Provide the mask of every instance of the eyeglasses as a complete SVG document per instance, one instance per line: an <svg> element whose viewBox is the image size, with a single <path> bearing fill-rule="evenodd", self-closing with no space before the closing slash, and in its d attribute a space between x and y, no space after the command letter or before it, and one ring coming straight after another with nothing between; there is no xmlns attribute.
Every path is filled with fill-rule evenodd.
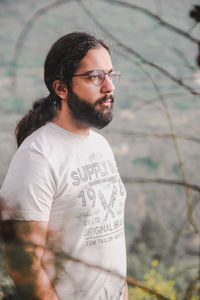
<svg viewBox="0 0 200 300"><path fill-rule="evenodd" d="M94 71L82 74L78 74L71 76L73 77L84 76L88 76L94 85L98 86L102 84L105 79L105 75L108 75L113 84L114 85L115 85L119 82L120 78L120 72L118 71L111 71L107 73L106 73L102 70L92 70Z"/></svg>

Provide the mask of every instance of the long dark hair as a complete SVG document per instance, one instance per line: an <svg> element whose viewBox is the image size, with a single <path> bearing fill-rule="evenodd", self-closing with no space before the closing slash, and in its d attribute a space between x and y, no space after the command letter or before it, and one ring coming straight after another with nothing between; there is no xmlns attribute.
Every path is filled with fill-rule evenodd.
<svg viewBox="0 0 200 300"><path fill-rule="evenodd" d="M98 39L92 35L84 32L73 32L62 37L53 44L46 58L44 66L44 81L50 93L47 97L42 98L34 102L32 108L18 123L16 127L15 132L18 148L26 137L55 117L58 109L61 109L61 99L55 92L53 88L53 82L58 79L65 83L68 89L70 89L71 85L72 76L77 69L81 60L87 53L90 49L95 48L104 47L109 53L109 49L101 39Z"/></svg>

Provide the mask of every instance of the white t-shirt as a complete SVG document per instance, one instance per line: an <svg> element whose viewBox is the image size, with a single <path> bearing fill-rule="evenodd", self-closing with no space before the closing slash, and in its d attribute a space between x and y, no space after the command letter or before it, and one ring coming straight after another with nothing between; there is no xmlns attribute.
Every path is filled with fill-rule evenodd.
<svg viewBox="0 0 200 300"><path fill-rule="evenodd" d="M89 136L81 136L70 132L50 122L37 130L25 140L14 155L0 193L3 203L2 220L11 219L33 221L48 221L48 232L45 252L43 258L43 265L53 284L61 300L86 300L123 299L123 295L126 273L126 253L124 231L124 208L126 192L118 172L112 150L104 137L91 130Z"/></svg>

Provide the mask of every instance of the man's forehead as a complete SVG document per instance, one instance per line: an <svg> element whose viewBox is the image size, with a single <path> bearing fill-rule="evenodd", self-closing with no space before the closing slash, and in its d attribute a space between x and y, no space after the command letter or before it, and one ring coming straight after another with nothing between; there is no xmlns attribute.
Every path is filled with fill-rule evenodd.
<svg viewBox="0 0 200 300"><path fill-rule="evenodd" d="M113 68L111 58L109 52L103 47L99 47L101 48L90 49L85 56L80 62L80 64L78 70L80 72L84 72L94 70L100 70L109 71Z"/></svg>

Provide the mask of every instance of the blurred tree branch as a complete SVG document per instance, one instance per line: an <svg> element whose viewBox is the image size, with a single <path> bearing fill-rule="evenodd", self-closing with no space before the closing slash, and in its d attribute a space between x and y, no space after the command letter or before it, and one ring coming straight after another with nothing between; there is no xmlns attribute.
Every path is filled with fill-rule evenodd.
<svg viewBox="0 0 200 300"><path fill-rule="evenodd" d="M197 278L191 281L187 288L185 296L183 300L191 300L194 298L192 298L194 294L195 290L195 289L197 285L200 280L200 274Z"/></svg>
<svg viewBox="0 0 200 300"><path fill-rule="evenodd" d="M133 177L129 178L129 177L122 176L123 181L127 184L134 183L154 183L168 185L178 185L184 187L190 188L190 189L195 191L200 192L200 186L177 180L166 179L160 178L151 178Z"/></svg>
<svg viewBox="0 0 200 300"><path fill-rule="evenodd" d="M172 119L169 112L168 107L162 94L157 84L153 78L139 63L135 62L151 80L154 87L163 105L166 117L167 117L169 123L171 135L173 139L174 143L174 145L177 155L182 176L184 182L186 182L186 176L182 159L179 147L176 138L176 136L173 124ZM113 41L117 42L117 46L122 46L125 50L131 53L138 58L140 58L143 63L146 63L157 68L158 70L162 70L163 73L166 74L166 71L169 74L166 70L155 64L147 60L134 50L127 46L123 44L106 29L94 16L83 3L82 0L76 0L85 12L86 14L96 25L98 27L103 31L105 35L110 37ZM191 198L190 188L184 184L187 201L188 209L188 216L191 223L195 231L200 235L200 230L193 216ZM187 86L179 79L179 80L170 74L170 77L172 79L177 83L187 89L193 94L199 95L199 93L195 92L192 88ZM120 1L114 1L116 3L123 3ZM126 4L129 8L130 5L126 3ZM109 0L109 2L114 2L112 1L114 0ZM187 33L184 34L188 35Z"/></svg>
<svg viewBox="0 0 200 300"><path fill-rule="evenodd" d="M113 4L114 5L118 5L126 7L130 9L136 10L144 14L158 22L159 25L163 26L172 31L190 40L190 41L195 43L198 44L200 43L200 40L193 37L187 32L186 32L179 28L167 22L162 19L157 15L154 14L145 8L131 4L124 1L116 0L103 0L104 2ZM79 1L83 1L81 0L76 0Z"/></svg>
<svg viewBox="0 0 200 300"><path fill-rule="evenodd" d="M59 0L42 8L37 11L29 20L24 27L20 34L16 44L13 57L11 61L10 68L12 76L11 79L11 85L13 89L13 93L16 93L16 69L21 50L22 49L26 38L29 32L34 24L37 20L39 18L43 15L44 15L51 10L59 6L59 5L66 4L74 0Z"/></svg>
<svg viewBox="0 0 200 300"><path fill-rule="evenodd" d="M111 130L107 130L107 132L109 132L122 135L124 136L125 135L140 138L151 138L166 139L170 139L172 138L171 134L166 133L152 132L133 131L120 130L112 128ZM199 145L200 141L200 138L193 136L189 136L181 134L176 134L176 138L178 139L187 140L191 142L198 143Z"/></svg>
<svg viewBox="0 0 200 300"><path fill-rule="evenodd" d="M147 287L147 286L140 282L130 277L127 277L127 281L129 285L137 287L141 289L148 294L149 294L156 297L158 299L165 300L169 300L171 299L167 298L163 295L154 290Z"/></svg>
<svg viewBox="0 0 200 300"><path fill-rule="evenodd" d="M169 121L171 134L143 133L135 133L136 135L145 136L153 136L161 138L173 138L175 147L178 157L180 166L182 173L183 181L171 180L159 178L122 178L127 183L139 182L142 183L152 183L176 185L184 186L188 201L188 212L189 218L196 232L199 233L199 229L193 218L192 211L192 205L190 197L190 190L200 191L200 187L187 182L183 164L177 142L176 138L182 138L199 143L200 139L195 137L191 137L183 135L176 135L174 131L173 124L165 100L153 78L149 76L150 77L164 108L165 113ZM158 65L150 61L141 55L136 51L130 47L124 44L104 27L93 15L86 7L81 0L76 0L84 10L88 17L90 17L97 26L97 27L101 29L104 34L114 41L117 45L127 53L132 55L141 61L141 63L148 65L157 70L174 82L188 91L193 95L200 95L200 94L191 87L185 84L181 79L174 76L165 69ZM16 85L16 69L21 50L24 44L24 42L31 28L38 18L59 5L71 2L73 0L60 0L44 7L35 13L27 23L19 36L15 49L14 55L11 64L11 68L13 76L12 81L15 91ZM200 40L193 37L188 33L166 22L156 15L146 9L126 2L110 0L104 1L109 3L122 6L136 10L144 14L158 22L159 24L180 35L194 43L200 45ZM191 296L199 278L199 277L193 281L188 288L187 292L186 299ZM147 291L150 290L130 277L128 283L137 286ZM167 299L167 298L153 291L149 292L161 299ZM146 74L148 73L137 63L141 67Z"/></svg>
<svg viewBox="0 0 200 300"><path fill-rule="evenodd" d="M80 4L88 16L93 19L94 23L107 35L121 47L129 53L140 59L141 62L150 66L156 69L163 74L179 85L183 87L187 90L194 95L200 95L200 94L191 87L185 84L182 80L177 78L171 74L165 69L150 61L145 58L133 49L124 44L110 33L105 27L100 24L100 23L83 4L82 0L74 0L75 1ZM24 41L28 33L35 22L39 17L45 14L50 10L62 4L67 4L73 0L60 0L53 3L42 8L34 14L31 18L27 23L21 33L17 41L15 49L13 58L11 62L11 74L13 75L12 80L12 85L15 91L16 87L15 79L16 73L16 68L18 61L19 55L24 43ZM162 20L157 16L145 9L125 2L110 0L106 1L114 4L123 5L127 7L136 9L145 13L158 20L163 25L169 27L178 33L188 38L195 43L199 43L199 41L192 37L187 33L167 23Z"/></svg>
<svg viewBox="0 0 200 300"><path fill-rule="evenodd" d="M148 60L136 51L130 47L123 43L104 27L97 19L88 9L85 5L84 5L82 0L76 0L85 12L88 17L93 20L94 24L107 36L116 43L116 45L120 47L126 51L127 53L131 54L139 59L141 63L148 65L156 69L174 82L180 86L181 86L187 90L192 94L195 95L200 95L200 93L196 91L191 87L187 85L180 79L174 76L165 69L158 65ZM110 0L108 1L112 1L114 0Z"/></svg>

